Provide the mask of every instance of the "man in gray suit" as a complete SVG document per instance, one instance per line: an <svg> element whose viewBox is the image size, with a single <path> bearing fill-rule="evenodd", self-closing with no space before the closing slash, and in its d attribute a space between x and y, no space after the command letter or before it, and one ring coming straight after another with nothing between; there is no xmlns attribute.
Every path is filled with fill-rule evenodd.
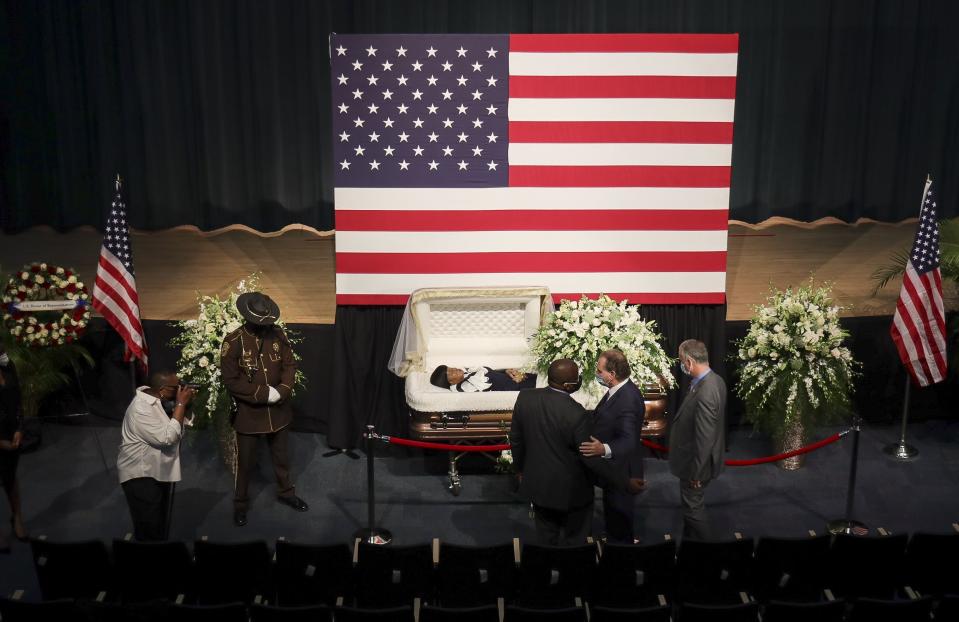
<svg viewBox="0 0 959 622"><path fill-rule="evenodd" d="M727 391L725 381L710 369L707 349L703 342L696 340L686 340L679 347L679 359L683 372L692 378L690 389L670 424L669 453L670 471L680 479L680 491L684 514L684 537L706 541L710 536L704 501L705 487L724 469L725 437L725 412Z"/></svg>

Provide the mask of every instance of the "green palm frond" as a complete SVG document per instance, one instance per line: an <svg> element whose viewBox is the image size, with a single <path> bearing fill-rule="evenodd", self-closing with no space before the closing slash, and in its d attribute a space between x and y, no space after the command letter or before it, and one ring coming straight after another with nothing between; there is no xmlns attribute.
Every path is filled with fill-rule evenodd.
<svg viewBox="0 0 959 622"><path fill-rule="evenodd" d="M940 267L942 276L959 284L959 219L952 219L939 221L940 233ZM890 257L888 263L881 266L874 271L871 277L876 283L872 293L873 297L892 280L904 274L908 260L908 248L894 252Z"/></svg>
<svg viewBox="0 0 959 622"><path fill-rule="evenodd" d="M899 251L892 254L888 263L881 266L876 269L870 277L877 282L872 293L873 297L877 295L880 289L884 288L892 279L900 277L904 274L908 260L908 251Z"/></svg>

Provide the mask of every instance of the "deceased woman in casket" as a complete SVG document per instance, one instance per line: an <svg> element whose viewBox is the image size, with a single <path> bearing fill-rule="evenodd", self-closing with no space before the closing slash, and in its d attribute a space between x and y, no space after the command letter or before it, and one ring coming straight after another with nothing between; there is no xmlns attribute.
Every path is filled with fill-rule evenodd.
<svg viewBox="0 0 959 622"><path fill-rule="evenodd" d="M493 369L483 366L462 369L440 365L431 374L430 381L432 385L455 392L517 391L528 388L535 388L536 382L536 375L523 372L517 369Z"/></svg>

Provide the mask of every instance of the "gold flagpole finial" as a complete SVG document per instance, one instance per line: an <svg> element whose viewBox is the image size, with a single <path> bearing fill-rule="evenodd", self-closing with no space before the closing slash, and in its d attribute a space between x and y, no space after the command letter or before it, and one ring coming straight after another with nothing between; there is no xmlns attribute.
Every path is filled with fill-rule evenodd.
<svg viewBox="0 0 959 622"><path fill-rule="evenodd" d="M122 181L120 175L118 174L117 173L115 183L115 187L116 191L119 191L121 186Z"/></svg>

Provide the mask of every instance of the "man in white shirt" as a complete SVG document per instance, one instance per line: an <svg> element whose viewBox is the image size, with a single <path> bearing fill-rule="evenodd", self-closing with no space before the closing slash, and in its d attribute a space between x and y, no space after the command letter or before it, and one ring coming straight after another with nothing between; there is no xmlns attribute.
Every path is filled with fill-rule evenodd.
<svg viewBox="0 0 959 622"><path fill-rule="evenodd" d="M179 450L187 404L193 400L195 390L181 385L177 375L168 371L151 373L149 386L139 387L124 416L117 465L120 483L126 498L134 525L134 533L137 540L144 541L166 540L168 536L173 484L181 479Z"/></svg>

